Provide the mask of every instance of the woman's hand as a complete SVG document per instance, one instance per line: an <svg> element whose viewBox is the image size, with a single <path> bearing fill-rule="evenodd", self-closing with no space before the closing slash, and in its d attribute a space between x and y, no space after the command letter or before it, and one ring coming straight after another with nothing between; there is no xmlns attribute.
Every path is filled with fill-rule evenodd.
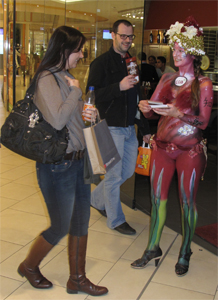
<svg viewBox="0 0 218 300"><path fill-rule="evenodd" d="M82 113L83 119L92 123L95 123L96 121L96 117L97 119L98 112L97 108L93 107L90 107L82 111Z"/></svg>
<svg viewBox="0 0 218 300"><path fill-rule="evenodd" d="M151 111L151 107L149 105L147 100L141 100L138 105L138 106L142 113L149 113Z"/></svg>
<svg viewBox="0 0 218 300"><path fill-rule="evenodd" d="M181 112L180 112L178 108L172 104L167 104L168 106L168 108L155 108L157 109L153 108L153 110L154 112L160 115L173 117L178 118L180 118L184 116L185 115Z"/></svg>
<svg viewBox="0 0 218 300"><path fill-rule="evenodd" d="M65 77L65 78L67 81L68 86L77 86L75 87L80 88L79 80L71 78L72 77L66 76Z"/></svg>

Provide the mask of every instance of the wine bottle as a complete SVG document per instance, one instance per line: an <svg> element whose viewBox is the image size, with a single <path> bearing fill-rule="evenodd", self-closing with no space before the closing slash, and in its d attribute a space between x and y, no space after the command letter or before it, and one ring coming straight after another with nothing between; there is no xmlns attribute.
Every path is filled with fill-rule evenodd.
<svg viewBox="0 0 218 300"><path fill-rule="evenodd" d="M167 40L166 31L165 29L163 36L163 43L166 44L167 44Z"/></svg>
<svg viewBox="0 0 218 300"><path fill-rule="evenodd" d="M157 43L160 43L160 34L158 29L157 39Z"/></svg>
<svg viewBox="0 0 218 300"><path fill-rule="evenodd" d="M151 30L150 35L150 43L153 43L153 35Z"/></svg>

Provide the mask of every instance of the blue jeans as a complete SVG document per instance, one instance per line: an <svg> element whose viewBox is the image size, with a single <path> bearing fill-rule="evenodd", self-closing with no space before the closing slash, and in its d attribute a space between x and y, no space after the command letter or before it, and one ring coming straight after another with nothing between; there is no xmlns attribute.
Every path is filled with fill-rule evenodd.
<svg viewBox="0 0 218 300"><path fill-rule="evenodd" d="M84 159L69 161L71 160L66 160L60 164L48 164L36 163L37 176L39 185L45 200L50 218L51 223L49 228L45 230L42 234L46 241L55 246L61 238L62 238L68 233L75 236L83 236L88 234L88 226L90 215L90 202L91 192L89 184L84 184L83 172L84 170Z"/></svg>
<svg viewBox="0 0 218 300"><path fill-rule="evenodd" d="M120 186L129 178L133 175L135 168L137 156L138 141L136 135L135 128L133 125L128 127L109 127L112 136L118 151L121 158L121 161L114 166L113 168L106 173L104 178L91 194L91 202L92 206L98 209L103 210L105 209L107 214L107 224L109 228L113 229L118 226L125 222L125 216L122 209L120 198Z"/></svg>

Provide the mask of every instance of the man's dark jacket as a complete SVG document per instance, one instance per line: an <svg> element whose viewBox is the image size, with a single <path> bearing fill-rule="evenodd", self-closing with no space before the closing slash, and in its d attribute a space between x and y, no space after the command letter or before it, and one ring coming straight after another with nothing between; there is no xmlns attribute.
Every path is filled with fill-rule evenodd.
<svg viewBox="0 0 218 300"><path fill-rule="evenodd" d="M121 56L121 55L115 52L112 46L107 52L103 54L98 57L91 63L90 68L89 76L87 84L87 91L89 86L94 86L95 90L96 106L99 110L101 119L106 119L108 126L122 127L126 127L129 125L128 120L128 98L127 93L133 92L129 90L127 91L120 91L119 84L124 77L128 75L125 60ZM139 126L139 129L142 135L150 134L149 123L140 112L140 120L135 119L135 123ZM137 98L135 97L135 111L131 113L136 114L137 110ZM139 95L140 93L140 86L138 83L136 88L134 88Z"/></svg>

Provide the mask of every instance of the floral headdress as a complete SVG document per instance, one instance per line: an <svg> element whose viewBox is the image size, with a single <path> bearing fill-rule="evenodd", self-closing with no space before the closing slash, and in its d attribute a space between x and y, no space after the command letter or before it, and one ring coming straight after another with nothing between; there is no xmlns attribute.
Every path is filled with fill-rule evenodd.
<svg viewBox="0 0 218 300"><path fill-rule="evenodd" d="M199 26L195 19L191 16L189 17L188 17L185 23L179 23L178 21L173 25L171 25L169 30L165 34L169 36L169 45L173 50L174 43L176 42L178 43L180 47L184 48L185 52L194 55L201 56L205 55L204 49L203 34L203 29L199 27Z"/></svg>

